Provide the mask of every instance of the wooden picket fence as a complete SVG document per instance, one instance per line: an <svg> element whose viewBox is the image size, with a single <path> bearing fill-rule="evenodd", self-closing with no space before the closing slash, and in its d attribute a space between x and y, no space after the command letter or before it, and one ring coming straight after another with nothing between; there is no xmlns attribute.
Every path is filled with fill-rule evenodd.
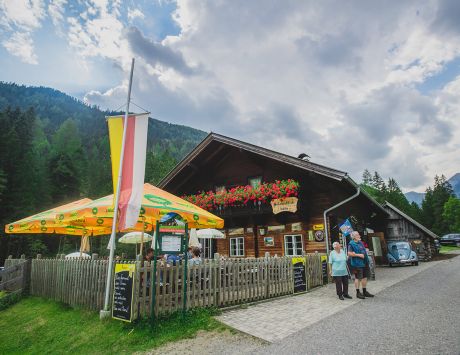
<svg viewBox="0 0 460 355"><path fill-rule="evenodd" d="M226 307L290 294L294 293L292 261L290 257L240 258L225 259L217 257L216 259L205 259L201 265L187 267L187 282L186 305L187 309L198 307ZM107 260L98 260L96 255L93 259L67 259L61 258L45 259L39 258L31 260L30 285L30 293L74 306L97 311L103 308L108 264ZM183 282L184 264L171 266L158 262L156 273L154 313L158 315L169 313L182 309L183 303ZM135 318L150 316L151 311L153 263L137 261L133 305ZM306 254L307 290L323 285L321 254ZM17 259L8 259L9 266L15 264Z"/></svg>
<svg viewBox="0 0 460 355"><path fill-rule="evenodd" d="M326 254L306 254L307 285L307 289L311 289L320 286L324 285L324 279L322 269L321 255L322 256Z"/></svg>
<svg viewBox="0 0 460 355"><path fill-rule="evenodd" d="M0 271L0 291L14 292L18 292L27 291L29 286L30 274L30 260L21 259L17 259L15 262L5 263L5 268Z"/></svg>
<svg viewBox="0 0 460 355"><path fill-rule="evenodd" d="M68 304L72 306L77 306L96 311L103 308L106 282L107 268L108 262L104 260L78 259L32 259L31 280L30 294L43 297Z"/></svg>
<svg viewBox="0 0 460 355"><path fill-rule="evenodd" d="M187 268L187 281L186 304L187 309L198 307L225 307L294 293L293 288L292 263L288 257L281 258L237 259L216 259L204 260L202 264L193 266ZM183 308L183 278L184 268L181 263L175 266L157 265L156 278L155 301L155 315L173 312ZM151 275L153 275L153 265L146 263L137 265L137 277L140 281L140 291L135 291L137 296L134 301L140 316L150 316L151 307L150 300Z"/></svg>

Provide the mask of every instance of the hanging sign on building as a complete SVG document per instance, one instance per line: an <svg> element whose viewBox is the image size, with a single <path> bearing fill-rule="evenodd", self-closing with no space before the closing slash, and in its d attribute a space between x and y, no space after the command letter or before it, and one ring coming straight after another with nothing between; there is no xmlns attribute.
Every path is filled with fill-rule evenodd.
<svg viewBox="0 0 460 355"><path fill-rule="evenodd" d="M317 231L318 230L324 230L324 225L322 224L314 224L313 226L313 230Z"/></svg>
<svg viewBox="0 0 460 355"><path fill-rule="evenodd" d="M314 235L315 241L320 242L324 241L324 232L322 230L318 230L314 232Z"/></svg>
<svg viewBox="0 0 460 355"><path fill-rule="evenodd" d="M273 199L271 202L273 213L276 214L283 212L289 212L293 213L297 212L297 206L298 198L296 197L284 197L286 198Z"/></svg>

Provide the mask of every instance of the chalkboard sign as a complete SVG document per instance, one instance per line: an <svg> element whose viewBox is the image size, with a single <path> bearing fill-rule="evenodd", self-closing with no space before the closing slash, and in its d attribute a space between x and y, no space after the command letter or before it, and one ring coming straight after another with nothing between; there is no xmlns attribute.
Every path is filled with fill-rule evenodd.
<svg viewBox="0 0 460 355"><path fill-rule="evenodd" d="M327 257L326 255L322 255L321 258L322 269L323 281L324 284L327 284L328 280L328 272Z"/></svg>
<svg viewBox="0 0 460 355"><path fill-rule="evenodd" d="M119 264L115 264L114 283L113 297L112 314L113 318L128 322L132 322L132 305L135 277L135 264Z"/></svg>
<svg viewBox="0 0 460 355"><path fill-rule="evenodd" d="M293 259L292 257L293 271L294 293L305 291L307 290L306 277L305 268L305 264L306 262L305 257L294 257Z"/></svg>

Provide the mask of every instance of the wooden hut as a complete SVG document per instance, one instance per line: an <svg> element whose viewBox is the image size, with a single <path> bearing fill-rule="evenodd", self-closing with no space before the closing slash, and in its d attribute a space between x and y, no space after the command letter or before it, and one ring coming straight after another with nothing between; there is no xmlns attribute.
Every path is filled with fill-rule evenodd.
<svg viewBox="0 0 460 355"><path fill-rule="evenodd" d="M388 213L387 223L385 237L386 241L410 241L416 251L420 260L431 260L434 250L434 240L439 238L436 234L398 209L390 203L386 201L383 206Z"/></svg>
<svg viewBox="0 0 460 355"><path fill-rule="evenodd" d="M366 193L344 172L224 136L212 132L193 150L160 182L159 187L179 196L189 196L200 202L203 207L224 218L226 239L216 240L205 245L205 255L211 255L215 252L232 257L260 257L266 255L299 255L303 253L324 252L329 249L333 241L339 240L339 225L347 218L351 217L357 229L366 237L366 230L384 231L387 212L372 198ZM267 188L260 194L267 194L266 189L275 189L289 181L298 187L285 189L284 193L274 194L271 199L259 199L242 198L236 194L249 186L253 189ZM232 191L237 195L235 201L229 198L223 203L219 200L224 192L231 195Z"/></svg>

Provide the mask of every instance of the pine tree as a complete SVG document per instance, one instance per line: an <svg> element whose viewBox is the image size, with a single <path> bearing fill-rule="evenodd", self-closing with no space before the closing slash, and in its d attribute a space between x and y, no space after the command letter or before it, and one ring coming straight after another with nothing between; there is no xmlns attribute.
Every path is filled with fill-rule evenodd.
<svg viewBox="0 0 460 355"><path fill-rule="evenodd" d="M374 187L382 193L386 192L387 189L384 181L381 177L377 171L375 171L372 180L372 186Z"/></svg>
<svg viewBox="0 0 460 355"><path fill-rule="evenodd" d="M422 203L422 208L423 224L435 233L439 235L446 234L449 230L448 222L443 218L444 206L451 196L453 198L453 191L451 186L443 174L440 178L436 174L434 186L433 188L429 187L426 191L425 198Z"/></svg>
<svg viewBox="0 0 460 355"><path fill-rule="evenodd" d="M443 212L443 216L444 220L448 226L449 230L447 231L454 233L460 233L460 199L455 197L451 196L448 201L444 205Z"/></svg>
<svg viewBox="0 0 460 355"><path fill-rule="evenodd" d="M62 124L53 137L52 141L51 150L50 168L51 176L51 181L53 189L52 194L54 202L57 203L65 202L77 199L81 197L81 193L86 186L86 161L84 153L78 128L75 122L71 118Z"/></svg>
<svg viewBox="0 0 460 355"><path fill-rule="evenodd" d="M368 169L365 169L362 176L363 182L361 182L365 185L370 186L372 185L372 176Z"/></svg>

